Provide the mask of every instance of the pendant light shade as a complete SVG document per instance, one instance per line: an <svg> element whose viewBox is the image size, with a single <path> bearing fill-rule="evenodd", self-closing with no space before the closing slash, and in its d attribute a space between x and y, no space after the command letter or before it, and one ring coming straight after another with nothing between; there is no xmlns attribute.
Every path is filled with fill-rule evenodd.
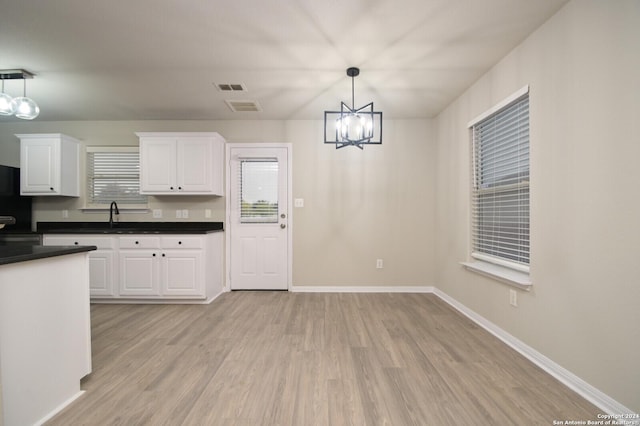
<svg viewBox="0 0 640 426"><path fill-rule="evenodd" d="M15 107L12 103L13 98L9 95L4 92L4 80L2 80L2 92L0 92L0 115L7 116L12 116L15 112Z"/></svg>
<svg viewBox="0 0 640 426"><path fill-rule="evenodd" d="M39 115L40 111L39 107L31 98L25 97L19 97L12 100L11 104L14 108L14 112L15 116L22 119L31 120L35 118Z"/></svg>
<svg viewBox="0 0 640 426"><path fill-rule="evenodd" d="M0 71L0 78L2 81L2 93L0 93L0 115L7 116L15 115L18 118L29 120L36 118L40 114L40 109L36 102L33 99L26 97L26 80L31 78L35 75L27 71L21 69L19 70L4 70ZM12 80L15 79L22 79L24 83L23 88L23 96L19 97L13 98L6 93L4 93L4 80Z"/></svg>

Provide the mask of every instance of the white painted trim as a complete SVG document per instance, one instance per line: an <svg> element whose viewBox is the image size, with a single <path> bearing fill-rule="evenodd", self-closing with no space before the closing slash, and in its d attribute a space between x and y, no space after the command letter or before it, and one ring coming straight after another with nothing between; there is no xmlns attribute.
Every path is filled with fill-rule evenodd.
<svg viewBox="0 0 640 426"><path fill-rule="evenodd" d="M81 390L55 408L51 411L45 416L37 421L33 426L39 426L44 424L51 419L69 405L85 393L86 391Z"/></svg>
<svg viewBox="0 0 640 426"><path fill-rule="evenodd" d="M572 390L608 414L614 414L633 413L633 411L602 392L542 354L467 307L435 287L433 293L457 310L529 360Z"/></svg>
<svg viewBox="0 0 640 426"><path fill-rule="evenodd" d="M298 285L296 286L291 286L289 290L293 292L324 293L434 293L434 287L428 286L304 286Z"/></svg>
<svg viewBox="0 0 640 426"><path fill-rule="evenodd" d="M468 122L467 127L470 128L479 122L486 118L510 104L522 96L529 92L529 85L525 85L525 86L515 92L495 105L489 109Z"/></svg>
<svg viewBox="0 0 640 426"><path fill-rule="evenodd" d="M287 281L287 287L290 292L292 288L293 264L293 196L292 186L293 184L293 156L291 143L231 143L227 141L225 145L225 183L226 189L225 216L226 220L225 233L225 272L223 280L223 292L231 291L230 278L231 269L230 260L231 229L229 225L231 218L231 209L228 201L231 193L231 148L282 148L286 149L287 155L287 164L288 168L287 185L288 198L287 207L287 217L288 235L287 248L288 246L287 267L288 274Z"/></svg>
<svg viewBox="0 0 640 426"><path fill-rule="evenodd" d="M208 299L167 299L163 298L151 299L118 298L92 298L90 302L93 304L127 304L150 305L202 305L209 304L224 292L224 291L213 297Z"/></svg>
<svg viewBox="0 0 640 426"><path fill-rule="evenodd" d="M518 271L496 264L480 261L476 261L474 262L460 262L460 264L468 270L500 281L507 284L529 291L532 286L532 282L528 273Z"/></svg>

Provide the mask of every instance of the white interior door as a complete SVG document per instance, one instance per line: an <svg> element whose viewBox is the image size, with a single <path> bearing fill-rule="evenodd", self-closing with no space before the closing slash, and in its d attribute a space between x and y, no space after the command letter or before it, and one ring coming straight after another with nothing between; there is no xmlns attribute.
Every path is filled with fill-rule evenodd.
<svg viewBox="0 0 640 426"><path fill-rule="evenodd" d="M289 274L289 244L290 238L289 215L289 192L288 185L289 167L287 147L231 147L229 151L230 164L229 173L229 215L228 228L229 236L230 270L229 277L232 290L260 289L261 290L288 290Z"/></svg>

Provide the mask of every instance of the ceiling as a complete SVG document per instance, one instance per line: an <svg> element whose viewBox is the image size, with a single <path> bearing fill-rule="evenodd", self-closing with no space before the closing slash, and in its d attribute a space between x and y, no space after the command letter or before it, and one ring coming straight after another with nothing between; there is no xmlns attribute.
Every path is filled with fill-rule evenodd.
<svg viewBox="0 0 640 426"><path fill-rule="evenodd" d="M341 100L351 105L351 80L346 74L346 68L357 65L362 71L355 79L355 106L370 102L388 118L432 118L559 9L567 0L144 0L128 1L66 0L3 1L0 7L0 69L24 68L37 75L27 82L27 93L42 109L37 121L116 120L249 119L321 119L324 110L338 110ZM232 112L224 100L251 100L260 103L261 112ZM219 91L213 83L242 83L248 91L231 93ZM22 80L5 81L5 91L12 96L22 96ZM14 117L0 117L0 122L22 121Z"/></svg>

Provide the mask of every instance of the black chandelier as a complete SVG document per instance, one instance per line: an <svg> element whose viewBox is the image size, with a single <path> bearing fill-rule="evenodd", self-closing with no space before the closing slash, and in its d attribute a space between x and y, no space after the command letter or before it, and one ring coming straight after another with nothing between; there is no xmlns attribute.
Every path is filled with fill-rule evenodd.
<svg viewBox="0 0 640 426"><path fill-rule="evenodd" d="M337 150L346 146L355 146L361 149L366 145L382 144L382 112L375 112L373 108L373 102L359 108L355 108L354 93L354 78L360 74L359 68L351 67L346 70L348 76L352 78L352 103L351 108L342 101L340 111L324 111L324 143L331 144L335 144Z"/></svg>

